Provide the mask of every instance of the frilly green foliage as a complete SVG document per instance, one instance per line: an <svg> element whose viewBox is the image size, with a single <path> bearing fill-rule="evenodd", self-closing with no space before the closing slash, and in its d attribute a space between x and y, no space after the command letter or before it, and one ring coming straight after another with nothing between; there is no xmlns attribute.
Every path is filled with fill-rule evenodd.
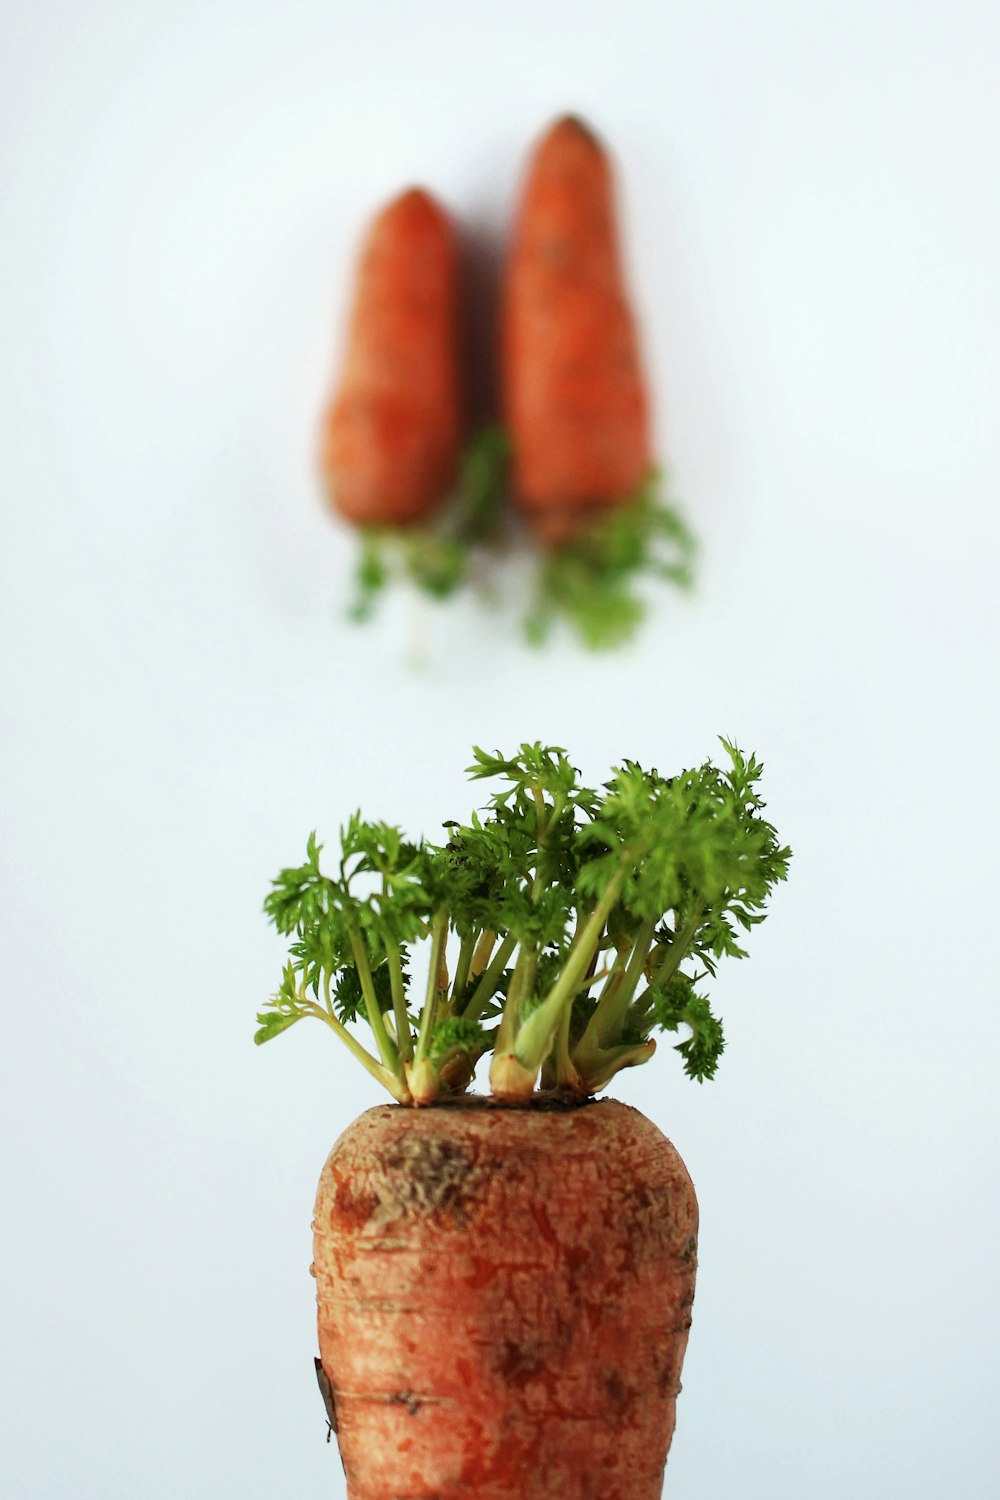
<svg viewBox="0 0 1000 1500"><path fill-rule="evenodd" d="M355 576L355 598L348 613L357 623L371 618L380 596L395 576L406 578L424 593L439 601L450 597L465 582L474 550L494 542L499 532L509 443L502 429L491 425L478 432L463 457L453 491L444 501L439 512L418 527L369 527L362 529L360 554Z"/></svg>
<svg viewBox="0 0 1000 1500"><path fill-rule="evenodd" d="M654 472L632 498L610 509L599 512L570 539L552 548L540 565L533 606L525 624L530 643L542 644L559 618L566 620L589 649L613 649L625 643L635 634L646 614L646 601L637 585L642 578L655 578L685 590L692 586L695 540L677 508L660 498L659 474Z"/></svg>
<svg viewBox="0 0 1000 1500"><path fill-rule="evenodd" d="M615 648L633 637L647 612L640 582L652 578L686 590L692 583L696 541L677 507L662 498L660 474L653 470L635 494L584 519L568 540L542 549L536 560L531 602L522 623L529 643L540 646L560 620L567 623L586 647L598 650ZM502 428L489 425L471 439L453 490L432 517L413 527L363 527L355 576L355 597L347 613L358 623L372 617L379 599L394 579L403 578L434 600L445 601L471 580L476 557L488 558L491 574L515 552L505 514L509 442Z"/></svg>
<svg viewBox="0 0 1000 1500"><path fill-rule="evenodd" d="M419 1067L420 1098L467 1087L479 1056L492 1048L510 1093L510 1076L549 1087L585 1094L597 1091L621 1068L648 1060L654 1032L685 1033L674 1045L690 1078L712 1078L724 1046L721 1024L696 986L714 975L720 957L745 957L740 938L763 919L772 888L786 877L790 853L763 814L760 763L724 739L725 765L707 763L669 778L626 760L599 790L585 787L563 750L526 743L511 757L477 750L468 776L500 783L481 812L445 825L444 843L409 841L398 828L353 816L342 830L335 874L320 869L322 848L310 834L304 863L281 871L264 904L278 931L293 938L280 986L258 1017L257 1042L264 1042L309 1014L325 1021L400 1102L412 1102L409 1079ZM422 942L429 954L421 1002L411 1006L409 968L412 949ZM362 1020L371 1030L374 1052L363 1046L352 1027Z"/></svg>

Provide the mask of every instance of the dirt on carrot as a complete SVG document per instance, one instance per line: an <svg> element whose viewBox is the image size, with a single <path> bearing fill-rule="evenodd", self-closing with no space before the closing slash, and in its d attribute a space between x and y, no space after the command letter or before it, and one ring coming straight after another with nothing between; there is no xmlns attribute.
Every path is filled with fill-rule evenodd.
<svg viewBox="0 0 1000 1500"><path fill-rule="evenodd" d="M652 468L647 395L634 320L626 296L616 223L612 173L608 155L592 131L573 115L559 119L542 138L528 167L509 251L502 316L502 346L505 419L512 445L513 485L518 502L541 541L558 544L577 534L595 514L633 498Z"/></svg>
<svg viewBox="0 0 1000 1500"><path fill-rule="evenodd" d="M446 213L429 193L415 187L393 200L375 219L361 255L342 377L323 427L322 469L334 506L348 521L364 527L411 525L426 519L445 498L457 470L461 432L458 351L459 257L454 230Z"/></svg>
<svg viewBox="0 0 1000 1500"><path fill-rule="evenodd" d="M694 1297L698 1208L688 1173L669 1141L639 1112L613 1100L507 1109L468 1098L421 1112L390 1105L370 1109L341 1136L323 1170L316 1201L314 1254L322 1367L329 1383L350 1500L598 1500L659 1500Z"/></svg>

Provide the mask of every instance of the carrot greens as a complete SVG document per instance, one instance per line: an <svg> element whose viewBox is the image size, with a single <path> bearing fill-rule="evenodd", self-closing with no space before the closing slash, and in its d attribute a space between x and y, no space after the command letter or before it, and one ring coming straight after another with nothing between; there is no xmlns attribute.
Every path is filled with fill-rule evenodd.
<svg viewBox="0 0 1000 1500"><path fill-rule="evenodd" d="M649 1060L657 1031L681 1037L673 1044L689 1077L702 1081L714 1075L724 1046L723 1029L702 990L723 956L743 958L742 935L762 920L774 885L786 877L790 853L764 815L759 791L761 763L724 739L725 765L707 763L669 778L625 760L598 790L585 787L562 749L524 743L512 757L475 750L469 777L499 783L485 807L464 823L448 822L443 842L410 841L395 827L353 816L341 831L339 860L320 863L322 848L310 834L304 863L281 871L264 903L274 927L292 940L280 987L258 1015L257 1043L269 1040L307 1015L324 1021L399 1102L421 1104L468 1088L480 1058L491 1051L490 1082L495 1096L516 1103L540 1087L586 1096L602 1089L619 1070ZM427 954L423 982L411 983L411 960L418 946Z"/></svg>
<svg viewBox="0 0 1000 1500"><path fill-rule="evenodd" d="M557 623L568 625L585 647L593 650L616 649L634 636L647 610L638 586L643 579L655 578L687 591L692 586L696 542L678 507L661 495L660 475L654 469L634 493L613 507L601 507L580 516L568 537L540 550L531 563L530 597L521 622L526 640L535 647L546 643ZM361 526L349 618L358 624L370 619L393 580L404 579L420 592L440 602L449 598L476 576L478 562L494 581L498 568L518 557L517 534L504 520L510 441L502 428L488 425L467 446L453 490L438 512L415 526Z"/></svg>
<svg viewBox="0 0 1000 1500"><path fill-rule="evenodd" d="M490 424L474 435L462 456L455 484L434 515L422 519L420 526L394 527L370 525L361 528L361 546L354 579L355 597L347 613L356 623L368 620L374 612L379 597L395 576L405 578L422 592L439 601L452 596L469 575L474 551L496 538L500 525L509 443L502 429Z"/></svg>
<svg viewBox="0 0 1000 1500"><path fill-rule="evenodd" d="M655 577L686 590L692 586L696 543L678 508L659 497L659 475L654 470L632 496L617 506L599 509L590 520L581 521L570 537L551 549L542 559L536 576L533 605L524 623L530 644L543 644L557 620L562 619L572 627L586 647L597 650L616 648L632 637L645 616L645 603L635 586L641 577Z"/></svg>

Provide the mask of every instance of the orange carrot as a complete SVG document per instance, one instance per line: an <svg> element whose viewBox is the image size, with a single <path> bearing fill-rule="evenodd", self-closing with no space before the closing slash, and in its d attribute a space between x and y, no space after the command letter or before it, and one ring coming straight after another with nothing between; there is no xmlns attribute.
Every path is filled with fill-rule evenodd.
<svg viewBox="0 0 1000 1500"><path fill-rule="evenodd" d="M603 510L630 499L652 466L646 397L635 326L625 292L615 220L611 166L603 146L580 120L569 116L558 120L541 140L528 169L509 253L502 321L502 346L505 417L512 444L514 494L542 541L564 541Z"/></svg>
<svg viewBox="0 0 1000 1500"><path fill-rule="evenodd" d="M334 505L343 516L357 525L388 526L420 522L444 499L457 467L460 435L457 347L458 256L454 231L444 211L426 191L412 188L390 203L374 221L361 257L341 384L325 421L322 466Z"/></svg>
<svg viewBox="0 0 1000 1500"><path fill-rule="evenodd" d="M689 1175L673 1147L641 1113L613 1100L504 1109L480 1098L423 1110L387 1105L370 1109L349 1127L332 1151L321 1175L313 1223L320 1352L351 1500L659 1500L694 1295L697 1206Z"/></svg>

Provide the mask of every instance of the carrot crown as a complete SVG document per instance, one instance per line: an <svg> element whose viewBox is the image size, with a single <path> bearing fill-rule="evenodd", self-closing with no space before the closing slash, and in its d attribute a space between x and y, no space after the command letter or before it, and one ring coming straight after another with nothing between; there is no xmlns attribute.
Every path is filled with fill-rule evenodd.
<svg viewBox="0 0 1000 1500"><path fill-rule="evenodd" d="M745 957L738 935L763 920L770 892L786 876L790 852L764 817L757 789L762 764L722 739L727 763L721 770L709 762L668 779L626 760L600 789L586 788L562 749L526 743L511 757L475 750L469 777L500 781L484 810L463 823L446 822L444 842L409 841L398 828L353 816L341 831L339 861L320 869L322 848L310 834L304 864L282 870L265 901L265 911L280 933L293 937L281 984L259 1015L255 1042L263 1043L308 1015L323 1021L400 1103L422 1104L468 1088L479 1060L491 1050L490 1086L497 1097L516 1104L541 1087L586 1096L602 1089L619 1070L647 1061L655 1049L654 1030L683 1035L674 1045L690 1078L712 1078L724 1045L722 1027L700 988L722 956ZM428 955L420 984L411 979L411 960L419 947ZM366 1022L371 1041L365 1046L355 1029Z"/></svg>

